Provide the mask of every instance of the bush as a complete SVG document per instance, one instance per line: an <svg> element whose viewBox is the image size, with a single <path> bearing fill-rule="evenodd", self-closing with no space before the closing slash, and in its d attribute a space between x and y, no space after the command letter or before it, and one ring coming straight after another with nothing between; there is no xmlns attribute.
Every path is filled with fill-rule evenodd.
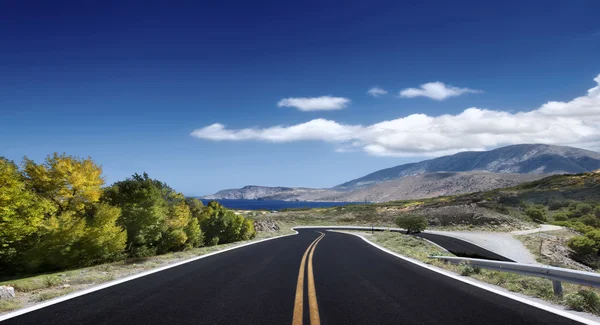
<svg viewBox="0 0 600 325"><path fill-rule="evenodd" d="M399 216L395 219L395 223L401 228L407 229L407 233L418 233L426 229L427 225L428 225L427 221L424 216L419 215L410 214L404 215Z"/></svg>
<svg viewBox="0 0 600 325"><path fill-rule="evenodd" d="M600 311L600 299L597 294L593 291L585 289L581 289L576 293L567 294L564 298L564 303L570 308L577 311L597 312Z"/></svg>
<svg viewBox="0 0 600 325"><path fill-rule="evenodd" d="M586 256L593 255L597 253L596 242L588 237L582 236L577 236L570 239L567 244L569 248L573 250L576 255L582 256Z"/></svg>
<svg viewBox="0 0 600 325"><path fill-rule="evenodd" d="M554 221L564 221L568 220L568 217L566 213L562 212L558 213L555 213L552 217Z"/></svg>
<svg viewBox="0 0 600 325"><path fill-rule="evenodd" d="M585 215L591 213L593 209L592 205L585 203L579 203L577 206L577 211L582 214L580 215Z"/></svg>
<svg viewBox="0 0 600 325"><path fill-rule="evenodd" d="M460 266L460 274L464 276L469 276L475 274L480 274L481 272L481 268L476 266L472 266L471 264L465 263L461 263Z"/></svg>
<svg viewBox="0 0 600 325"><path fill-rule="evenodd" d="M210 238L209 244L210 246L214 246L218 245L219 241L219 237L217 236Z"/></svg>
<svg viewBox="0 0 600 325"><path fill-rule="evenodd" d="M561 209L561 208L569 206L569 202L564 200L553 200L548 203L548 208L553 211Z"/></svg>
<svg viewBox="0 0 600 325"><path fill-rule="evenodd" d="M595 207L593 211L593 213L596 217L600 218L600 205L599 205Z"/></svg>
<svg viewBox="0 0 600 325"><path fill-rule="evenodd" d="M547 221L547 212L544 206L537 205L535 206L531 206L526 208L524 212L529 218L536 222L543 222Z"/></svg>
<svg viewBox="0 0 600 325"><path fill-rule="evenodd" d="M577 220L584 224L592 227L596 228L600 227L600 219L595 216L596 215L589 214L581 217Z"/></svg>

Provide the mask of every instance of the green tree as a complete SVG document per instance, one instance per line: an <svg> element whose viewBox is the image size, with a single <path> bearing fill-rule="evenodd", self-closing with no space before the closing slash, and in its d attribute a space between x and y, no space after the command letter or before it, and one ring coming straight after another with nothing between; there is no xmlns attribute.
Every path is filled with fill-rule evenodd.
<svg viewBox="0 0 600 325"><path fill-rule="evenodd" d="M185 202L188 206L190 210L192 217L198 219L199 223L201 221L200 218L204 209L204 205L203 205L202 201L196 198L187 198L186 197Z"/></svg>
<svg viewBox="0 0 600 325"><path fill-rule="evenodd" d="M32 241L32 237L40 228L46 215L53 213L55 209L49 201L40 197L26 187L24 178L18 168L16 164L0 156L0 270L9 267L13 267L14 259L22 253Z"/></svg>
<svg viewBox="0 0 600 325"><path fill-rule="evenodd" d="M95 164L90 158L82 159L64 154L60 155L56 153L47 157L44 164L37 164L26 157L24 159L24 170L28 186L41 196L50 200L56 205L58 215L68 211L81 212L87 207L98 201L102 193L101 187L104 183L101 167Z"/></svg>
<svg viewBox="0 0 600 325"><path fill-rule="evenodd" d="M524 213L535 222L543 222L547 221L547 212L545 207L540 205L536 205L534 206L530 206L525 209Z"/></svg>
<svg viewBox="0 0 600 325"><path fill-rule="evenodd" d="M201 222L200 226L204 234L205 243L208 245L213 245L216 243L223 244L254 237L254 229L253 224L246 224L246 220L243 216L235 214L234 212L223 207L222 205L215 201L211 201L204 209L200 218Z"/></svg>
<svg viewBox="0 0 600 325"><path fill-rule="evenodd" d="M241 231L241 240L247 240L251 239L255 237L256 233L254 226L254 221L246 218L243 223Z"/></svg>
<svg viewBox="0 0 600 325"><path fill-rule="evenodd" d="M160 251L162 252L182 249L188 247L198 247L201 237L201 233L197 219L193 218L189 207L186 203L182 194L178 193L171 193L170 198L171 202L168 215L165 221L166 225L165 233L163 234L160 246Z"/></svg>
<svg viewBox="0 0 600 325"><path fill-rule="evenodd" d="M107 261L111 261L119 259L124 251L126 246L126 231L116 224L121 215L121 210L120 208L101 203L96 205L91 212L87 224L84 234L81 239L81 248L84 254L83 263L87 265L95 264Z"/></svg>
<svg viewBox="0 0 600 325"><path fill-rule="evenodd" d="M425 217L420 215L412 214L407 214L399 216L395 219L395 222L399 227L407 230L407 234L413 233L417 233L421 232L427 228L428 223Z"/></svg>
<svg viewBox="0 0 600 325"><path fill-rule="evenodd" d="M52 216L45 220L38 234L39 240L25 255L26 265L30 271L63 269L69 267L80 264L80 260L82 251L80 246L82 237L86 234L86 219L75 216L73 211L68 211L56 216Z"/></svg>
<svg viewBox="0 0 600 325"><path fill-rule="evenodd" d="M166 220L169 212L169 206L164 194L165 191L161 183L152 179L145 172L143 175L135 174L130 178L115 183L105 190L102 201L121 208L122 214L117 223L127 230L127 249L131 256L147 256L156 254L157 248L167 228ZM169 241L176 240L170 237Z"/></svg>

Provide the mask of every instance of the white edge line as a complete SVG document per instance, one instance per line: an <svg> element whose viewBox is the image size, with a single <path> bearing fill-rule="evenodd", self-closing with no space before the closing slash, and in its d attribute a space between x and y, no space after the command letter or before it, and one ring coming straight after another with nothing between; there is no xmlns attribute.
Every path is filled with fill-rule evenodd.
<svg viewBox="0 0 600 325"><path fill-rule="evenodd" d="M139 278L165 270L208 257L243 247L266 241L299 234L292 228L291 228L295 233L278 236L259 240L224 249L195 257L182 261L147 271L135 274L119 279L108 282L69 294L49 300L45 302L11 312L0 316L0 322L12 318L37 310L62 302L87 294Z"/></svg>
<svg viewBox="0 0 600 325"><path fill-rule="evenodd" d="M594 325L598 325L599 323L589 319L552 307L524 298L493 288L469 279L457 275L448 271L442 270L419 261L411 259L396 253L368 240L361 235L347 232L340 232L340 233L357 236L369 244L391 255L430 270L454 279L494 293L517 301L558 315L585 324Z"/></svg>
<svg viewBox="0 0 600 325"><path fill-rule="evenodd" d="M335 226L300 226L291 228L295 233L268 238L228 248L189 259L155 269L143 272L119 279L53 299L0 316L0 322L21 315L65 301L87 294L139 278L168 269L204 258L254 244L266 241L299 234L294 228L306 229L307 228L348 228L353 227ZM341 233L355 236L360 238L367 243L391 255L427 269L454 279L514 300L585 324L594 325L599 325L599 323L589 319L533 301L507 293L459 276L448 271L438 269L419 261L414 260L398 254L370 241L358 234L343 232L339 232Z"/></svg>

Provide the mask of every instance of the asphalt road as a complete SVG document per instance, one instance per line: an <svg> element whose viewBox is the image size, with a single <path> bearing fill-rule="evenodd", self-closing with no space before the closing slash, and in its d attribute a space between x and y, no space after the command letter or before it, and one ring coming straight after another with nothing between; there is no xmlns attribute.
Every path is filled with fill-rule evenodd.
<svg viewBox="0 0 600 325"><path fill-rule="evenodd" d="M327 231L316 245L312 245L321 235L314 229L304 229L297 235L271 240L202 259L114 286L6 320L2 325L17 324L112 324L140 325L155 324L292 324L295 308L299 317L293 324L310 324L316 318L323 324L578 324L565 318L486 291L417 266L376 249L355 236ZM303 256L306 256L305 273L299 273Z"/></svg>

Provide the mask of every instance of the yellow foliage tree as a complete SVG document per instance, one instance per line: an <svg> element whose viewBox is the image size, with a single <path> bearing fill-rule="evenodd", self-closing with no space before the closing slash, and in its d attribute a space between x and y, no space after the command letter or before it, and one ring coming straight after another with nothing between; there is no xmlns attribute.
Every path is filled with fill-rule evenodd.
<svg viewBox="0 0 600 325"><path fill-rule="evenodd" d="M12 259L26 249L29 237L33 235L39 230L46 215L53 212L53 207L50 202L39 197L32 191L26 188L23 178L16 164L0 156L0 271L5 266L12 262Z"/></svg>
<svg viewBox="0 0 600 325"><path fill-rule="evenodd" d="M30 187L34 189L38 194L50 200L56 205L58 214L68 211L79 212L83 211L87 205L97 202L102 194L101 186L105 183L102 174L102 168L94 163L90 158L82 159L64 154L60 155L56 153L47 157L44 164L37 164L31 160L25 157L23 165L25 174Z"/></svg>

